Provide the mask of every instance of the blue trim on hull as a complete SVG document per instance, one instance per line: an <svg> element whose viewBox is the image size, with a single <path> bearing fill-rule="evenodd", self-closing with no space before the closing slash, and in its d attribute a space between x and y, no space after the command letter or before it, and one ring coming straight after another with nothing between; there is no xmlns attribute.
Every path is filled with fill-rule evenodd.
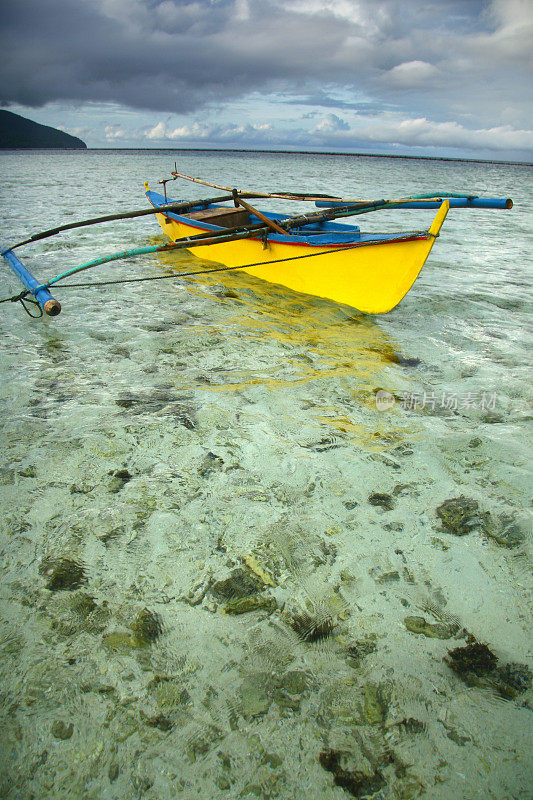
<svg viewBox="0 0 533 800"><path fill-rule="evenodd" d="M389 233L361 234L359 226L325 221L318 223L313 223L303 228L294 228L291 235L284 236L279 234L268 232L268 242L323 247L356 244L385 242L397 239L399 235L407 237L420 235L420 231L412 231ZM189 217L167 211L163 214L170 219L196 228L200 231L221 231L221 227L204 221L194 220ZM161 194L148 190L145 194L154 207L177 201L169 198L165 199ZM192 208L191 211L215 208L232 208L228 206L201 203L196 207ZM285 219L287 215L261 211L269 218L277 221ZM257 218L250 214L250 224L261 221ZM250 238L259 238L252 235Z"/></svg>
<svg viewBox="0 0 533 800"><path fill-rule="evenodd" d="M271 232L268 233L268 241L273 242L292 244L308 244L312 246L328 246L342 244L358 243L368 238L362 237L358 226L326 221L322 223L315 223L305 226L304 230L297 228L292 229L293 233L285 236ZM220 231L222 227L203 221L195 220L169 211L162 213L170 219L196 228L200 231ZM165 201L164 196L150 190L145 194L154 207L178 201L169 198ZM191 211L219 208L231 208L231 206L209 205L203 203L191 209ZM288 215L261 211L265 216L275 221L286 219ZM382 235L370 236L370 240L378 239L384 241L389 238L394 238L398 234ZM251 213L250 218L250 224L262 222ZM252 235L250 238L257 238Z"/></svg>

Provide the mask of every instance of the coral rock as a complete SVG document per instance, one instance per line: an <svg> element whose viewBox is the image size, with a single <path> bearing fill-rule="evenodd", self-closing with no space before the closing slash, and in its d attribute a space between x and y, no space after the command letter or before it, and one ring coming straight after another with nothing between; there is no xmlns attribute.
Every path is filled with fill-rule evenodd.
<svg viewBox="0 0 533 800"><path fill-rule="evenodd" d="M482 517L479 513L479 507L478 502L461 494L460 497L447 500L438 507L436 511L437 515L441 520L443 528L448 532L458 536L464 536L471 532L472 529L479 526L483 521Z"/></svg>

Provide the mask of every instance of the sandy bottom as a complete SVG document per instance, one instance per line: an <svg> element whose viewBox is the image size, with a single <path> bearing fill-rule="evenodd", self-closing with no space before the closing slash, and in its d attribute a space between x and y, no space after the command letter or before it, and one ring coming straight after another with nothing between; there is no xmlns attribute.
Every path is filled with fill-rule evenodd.
<svg viewBox="0 0 533 800"><path fill-rule="evenodd" d="M0 390L2 414L1 621L2 728L0 796L7 798L147 798L272 798L316 800L368 797L383 800L478 798L500 800L531 797L531 694L528 664L531 535L525 501L527 445L495 408L406 407L401 394L439 388L443 373L427 368L425 344L401 354L394 334L376 322L320 302L308 303L273 287L257 301L253 279L234 275L219 283L198 283L139 305L117 304L116 316L90 307L84 316L32 326L21 320L5 334L6 377ZM448 651L486 644L477 663L460 669ZM393 398L381 411L375 401L380 388Z"/></svg>

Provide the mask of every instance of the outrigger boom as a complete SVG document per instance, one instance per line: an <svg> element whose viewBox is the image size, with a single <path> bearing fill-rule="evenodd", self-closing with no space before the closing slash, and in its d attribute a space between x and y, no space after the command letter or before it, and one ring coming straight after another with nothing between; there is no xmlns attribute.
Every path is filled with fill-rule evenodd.
<svg viewBox="0 0 533 800"><path fill-rule="evenodd" d="M207 272L231 269L243 270L261 279L286 286L296 291L327 298L352 306L366 313L385 313L395 307L412 286L424 263L440 230L449 208L477 208L510 209L513 204L510 198L483 198L465 194L433 193L389 200L356 200L321 194L241 191L187 176L174 170L172 178L163 180L164 196L152 192L145 186L151 208L117 213L66 224L36 233L0 252L26 289L21 294L0 301L28 301L37 304L48 316L55 316L61 312L61 304L50 294L49 287L72 275L110 261L169 250L200 247L199 256L226 265ZM94 259L41 283L13 253L14 249L72 229L156 213L163 230L172 240L167 244L134 248ZM386 209L439 209L429 230L384 234L362 234L357 226L333 223L336 219L360 215ZM166 195L166 183L177 178L183 178L221 190L228 194L203 200L169 201ZM312 202L322 210L291 216L261 212L242 199L267 198ZM233 199L234 207L218 205ZM194 275L207 270L175 274ZM150 280L146 277L130 280Z"/></svg>

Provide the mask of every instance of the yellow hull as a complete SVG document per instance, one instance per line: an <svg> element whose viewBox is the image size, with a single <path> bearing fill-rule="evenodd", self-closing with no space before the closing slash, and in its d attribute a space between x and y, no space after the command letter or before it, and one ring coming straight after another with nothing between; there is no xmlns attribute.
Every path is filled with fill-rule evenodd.
<svg viewBox="0 0 533 800"><path fill-rule="evenodd" d="M349 249L269 242L264 250L262 240L247 239L195 247L191 252L201 258L217 262L230 267L242 267L244 271L258 278L287 287L292 290L333 300L369 314L385 313L393 309L409 291L424 265L449 209L449 202L444 200L431 226L425 237L398 241L359 244ZM172 241L199 233L202 229L156 214L163 231Z"/></svg>

